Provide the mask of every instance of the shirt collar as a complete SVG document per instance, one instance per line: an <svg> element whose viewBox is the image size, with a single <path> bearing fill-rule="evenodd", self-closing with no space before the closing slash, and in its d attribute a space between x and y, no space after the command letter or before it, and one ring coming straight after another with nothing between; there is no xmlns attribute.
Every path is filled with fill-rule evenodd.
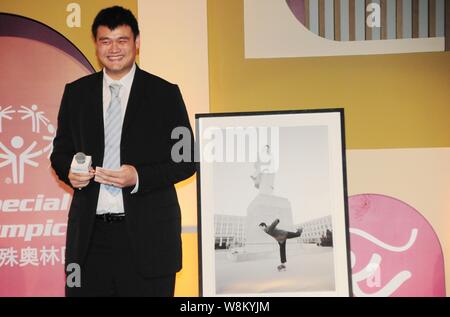
<svg viewBox="0 0 450 317"><path fill-rule="evenodd" d="M103 69L103 73L104 79L106 86L108 86L114 83L117 83L125 87L127 87L127 89L130 89L134 78L134 76L136 69L136 65L134 62L133 65L130 71L124 76L119 80L116 80L112 79L106 72L104 67Z"/></svg>

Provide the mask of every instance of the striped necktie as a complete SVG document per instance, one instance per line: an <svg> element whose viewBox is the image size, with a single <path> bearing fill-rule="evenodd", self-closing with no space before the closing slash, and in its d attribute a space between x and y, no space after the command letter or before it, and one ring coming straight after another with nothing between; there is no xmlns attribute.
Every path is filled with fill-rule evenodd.
<svg viewBox="0 0 450 317"><path fill-rule="evenodd" d="M111 91L111 100L105 116L105 126L104 130L105 134L105 145L103 167L108 169L116 170L120 168L120 148L122 125L122 118L121 103L119 93L122 85L116 84L111 84L109 87ZM117 187L109 185L101 185L115 197L122 190Z"/></svg>

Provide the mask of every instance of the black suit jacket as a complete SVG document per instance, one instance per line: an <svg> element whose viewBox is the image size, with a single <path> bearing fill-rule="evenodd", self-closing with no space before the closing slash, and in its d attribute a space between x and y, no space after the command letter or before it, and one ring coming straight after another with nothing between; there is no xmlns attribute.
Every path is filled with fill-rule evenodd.
<svg viewBox="0 0 450 317"><path fill-rule="evenodd" d="M137 193L129 194L135 186L123 189L123 197L127 227L135 263L139 271L146 276L160 276L181 270L181 215L174 184L189 177L195 173L195 164L193 160L194 145L193 135L184 103L178 86L141 70L137 66L124 119L120 148L121 164L133 165L137 170L139 177L139 189ZM59 178L70 186L68 175L73 155L80 151L92 156L94 166L102 166L104 151L103 105L102 96L103 72L98 72L66 85L62 100L58 117L58 128L51 157L51 163ZM92 180L89 185L80 191L75 189L68 217L68 222L66 246L66 265L73 263L83 264L88 250L96 213L100 184ZM190 150L191 162L174 162L171 158L172 145L179 141L170 139L174 127L186 127L190 132Z"/></svg>

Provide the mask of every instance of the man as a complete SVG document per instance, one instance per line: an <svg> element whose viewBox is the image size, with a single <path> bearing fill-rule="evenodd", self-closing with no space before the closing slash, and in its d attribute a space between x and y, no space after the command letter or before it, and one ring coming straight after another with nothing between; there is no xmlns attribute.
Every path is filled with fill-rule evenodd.
<svg viewBox="0 0 450 317"><path fill-rule="evenodd" d="M302 229L299 229L295 232L291 232L280 229L276 229L276 226L279 224L280 220L276 219L268 228L265 222L259 223L259 227L265 232L274 238L278 242L280 249L280 258L281 264L277 267L278 271L286 270L286 240L293 238L300 237L302 233Z"/></svg>
<svg viewBox="0 0 450 317"><path fill-rule="evenodd" d="M193 135L179 87L140 69L134 62L140 43L138 23L130 11L117 6L100 11L93 22L92 31L95 42L97 56L103 67L103 71L82 78L66 86L63 96L58 117L58 128L51 157L52 166L60 179L75 189L69 212L66 247L66 264L75 263L81 266L81 287L66 287L66 296L174 296L175 273L181 269L181 215L174 184L195 174L195 165L193 161ZM172 129L183 126L190 132L191 160L176 163L171 156L172 147L178 140L171 140ZM72 173L70 169L72 158L78 151L92 156L92 167L87 174Z"/></svg>

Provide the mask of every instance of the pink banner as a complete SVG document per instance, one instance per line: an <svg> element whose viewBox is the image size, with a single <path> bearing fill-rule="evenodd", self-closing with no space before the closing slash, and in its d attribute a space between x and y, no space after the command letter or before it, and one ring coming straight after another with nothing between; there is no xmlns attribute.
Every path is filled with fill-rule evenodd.
<svg viewBox="0 0 450 317"><path fill-rule="evenodd" d="M7 49L0 50L0 67L2 71L2 78L0 82L0 266L0 296L60 296L64 294L64 261L67 214L71 199L71 192L67 187L57 181L50 164L49 158L56 129L59 105L65 84L92 72L92 69L79 51L65 38L53 30L35 21L12 15L0 14L0 46Z"/></svg>
<svg viewBox="0 0 450 317"><path fill-rule="evenodd" d="M444 260L440 243L438 237L429 223L417 210L405 203L392 197L374 194L362 194L349 197L349 208L353 294L358 297L373 296L383 297L390 296L446 296L445 285Z"/></svg>

